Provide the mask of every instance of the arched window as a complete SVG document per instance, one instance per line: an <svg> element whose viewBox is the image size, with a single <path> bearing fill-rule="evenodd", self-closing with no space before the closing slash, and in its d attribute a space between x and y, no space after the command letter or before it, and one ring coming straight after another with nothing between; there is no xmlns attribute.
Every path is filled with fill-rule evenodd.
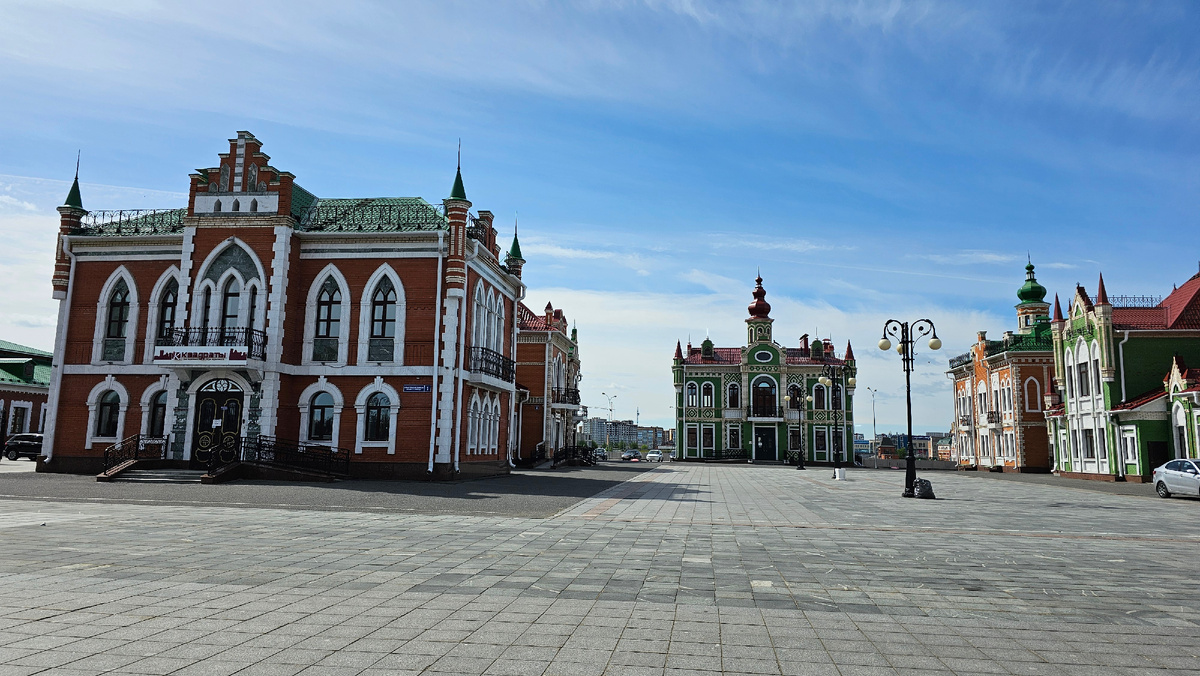
<svg viewBox="0 0 1200 676"><path fill-rule="evenodd" d="M220 199L216 199L214 203L213 210L214 213L218 213L222 211L222 204Z"/></svg>
<svg viewBox="0 0 1200 676"><path fill-rule="evenodd" d="M117 392L110 390L103 393L99 399L99 405L96 420L95 437L116 438L120 411L120 398Z"/></svg>
<svg viewBox="0 0 1200 676"><path fill-rule="evenodd" d="M504 307L502 297L498 297L497 302L496 316L495 317L496 351L503 353L505 342L505 330L504 326L506 313Z"/></svg>
<svg viewBox="0 0 1200 676"><path fill-rule="evenodd" d="M253 330L256 326L257 296L258 290L256 286L248 286L247 289L248 301L249 299L246 321L246 327Z"/></svg>
<svg viewBox="0 0 1200 676"><path fill-rule="evenodd" d="M757 380L752 386L752 402L753 414L760 417L774 417L778 415L777 402L777 391L775 381L767 376Z"/></svg>
<svg viewBox="0 0 1200 676"><path fill-rule="evenodd" d="M320 392L313 396L310 406L309 440L316 441L332 441L334 398L327 392Z"/></svg>
<svg viewBox="0 0 1200 676"><path fill-rule="evenodd" d="M493 425L491 448L492 454L498 454L499 430L501 418L501 409L499 399L493 403L492 415Z"/></svg>
<svg viewBox="0 0 1200 676"><path fill-rule="evenodd" d="M336 361L338 357L338 339L340 335L340 320L342 296L339 286L331 276L323 284L317 300L315 333L312 360L317 361Z"/></svg>
<svg viewBox="0 0 1200 676"><path fill-rule="evenodd" d="M129 288L123 279L118 281L110 296L105 337L111 339L119 338L124 339L126 335L130 309L129 296Z"/></svg>
<svg viewBox="0 0 1200 676"><path fill-rule="evenodd" d="M712 383L703 383L701 391L701 406L705 408L713 408L713 387Z"/></svg>
<svg viewBox="0 0 1200 676"><path fill-rule="evenodd" d="M826 392L824 386L820 385L816 385L813 389L813 408L817 410L823 410L827 408L826 401Z"/></svg>
<svg viewBox="0 0 1200 676"><path fill-rule="evenodd" d="M488 349L496 350L496 329L494 320L495 314L495 299L490 289L487 298L487 308L485 324L485 329L486 335L485 340L485 344Z"/></svg>
<svg viewBox="0 0 1200 676"><path fill-rule="evenodd" d="M165 436L165 428L167 404L167 392L164 390L155 394L150 403L149 412L149 419L147 429L147 433L151 436Z"/></svg>
<svg viewBox="0 0 1200 676"><path fill-rule="evenodd" d="M252 199L250 205L250 209L249 209L251 213L256 213L258 210L258 204L257 199Z"/></svg>
<svg viewBox="0 0 1200 676"><path fill-rule="evenodd" d="M222 329L230 329L237 328L239 321L240 298L241 288L239 283L234 277L227 281L222 294L222 312L220 325Z"/></svg>
<svg viewBox="0 0 1200 676"><path fill-rule="evenodd" d="M177 308L178 294L178 283L174 280L169 280L159 302L158 331L158 338L165 338L170 337L174 331Z"/></svg>
<svg viewBox="0 0 1200 676"><path fill-rule="evenodd" d="M727 397L728 403L728 407L735 409L740 408L740 386L735 383L730 385L729 384Z"/></svg>
<svg viewBox="0 0 1200 676"><path fill-rule="evenodd" d="M788 405L790 409L802 409L804 396L800 386L794 384L788 387L788 394L789 398Z"/></svg>
<svg viewBox="0 0 1200 676"><path fill-rule="evenodd" d="M392 361L394 357L394 341L396 329L396 291L390 279L386 276L381 279L372 295L371 308L371 321L370 342L368 352L368 361Z"/></svg>
<svg viewBox="0 0 1200 676"><path fill-rule="evenodd" d="M238 199L234 199L232 207L232 211L236 212L240 211L240 202Z"/></svg>
<svg viewBox="0 0 1200 676"><path fill-rule="evenodd" d="M690 407L695 407L697 404L697 397L698 391L696 383L688 383L687 388L686 405Z"/></svg>
<svg viewBox="0 0 1200 676"><path fill-rule="evenodd" d="M385 441L389 439L390 425L390 401L386 394L377 391L368 398L366 408L366 426L364 440L369 441Z"/></svg>
<svg viewBox="0 0 1200 676"><path fill-rule="evenodd" d="M211 307L211 302L212 290L209 288L204 288L201 306L201 328L206 329L210 326Z"/></svg>
<svg viewBox="0 0 1200 676"><path fill-rule="evenodd" d="M480 427L480 415L478 401L472 401L470 407L468 421L468 444L467 451L468 455L475 454L478 448Z"/></svg>
<svg viewBox="0 0 1200 676"><path fill-rule="evenodd" d="M1102 394L1101 385L1100 360L1100 348L1098 342L1094 342L1092 346L1092 364L1094 392L1098 395Z"/></svg>

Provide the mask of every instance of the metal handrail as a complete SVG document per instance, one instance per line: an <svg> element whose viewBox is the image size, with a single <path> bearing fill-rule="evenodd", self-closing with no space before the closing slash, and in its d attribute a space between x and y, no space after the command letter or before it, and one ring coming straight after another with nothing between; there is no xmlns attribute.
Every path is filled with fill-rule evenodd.
<svg viewBox="0 0 1200 676"><path fill-rule="evenodd" d="M352 453L346 449L334 448L326 445L279 439L273 436L261 435L247 439L243 442L242 461L282 466L344 476L349 474L349 464Z"/></svg>
<svg viewBox="0 0 1200 676"><path fill-rule="evenodd" d="M169 440L169 436L157 436L134 434L106 448L103 455L103 466L105 472L129 460L158 459L165 458Z"/></svg>
<svg viewBox="0 0 1200 676"><path fill-rule="evenodd" d="M754 418L784 418L784 407L774 406L751 405L747 410L747 417Z"/></svg>

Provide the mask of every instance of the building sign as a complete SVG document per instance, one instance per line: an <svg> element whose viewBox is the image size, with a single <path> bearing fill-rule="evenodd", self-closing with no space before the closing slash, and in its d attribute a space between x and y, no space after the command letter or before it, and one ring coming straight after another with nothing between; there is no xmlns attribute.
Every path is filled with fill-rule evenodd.
<svg viewBox="0 0 1200 676"><path fill-rule="evenodd" d="M180 364L239 363L244 364L247 360L247 349L242 346L206 346L202 347L194 346L160 346L155 348L153 359L155 363L162 364L175 363Z"/></svg>
<svg viewBox="0 0 1200 676"><path fill-rule="evenodd" d="M431 392L431 385L403 385L403 392Z"/></svg>

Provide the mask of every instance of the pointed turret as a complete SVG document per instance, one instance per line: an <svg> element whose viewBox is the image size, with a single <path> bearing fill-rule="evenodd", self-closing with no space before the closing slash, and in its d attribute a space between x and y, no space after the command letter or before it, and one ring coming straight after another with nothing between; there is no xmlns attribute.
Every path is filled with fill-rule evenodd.
<svg viewBox="0 0 1200 676"><path fill-rule="evenodd" d="M1100 273L1097 293L1095 301L1095 305L1109 305L1109 303L1102 273Z"/></svg>
<svg viewBox="0 0 1200 676"><path fill-rule="evenodd" d="M512 244L508 253L505 259L505 265L511 274L521 279L523 264L526 262L522 255L518 239L518 236L515 224L514 225L514 235Z"/></svg>
<svg viewBox="0 0 1200 676"><path fill-rule="evenodd" d="M77 173L63 206L71 207L78 209L82 209L82 205L81 196L78 179L78 175Z"/></svg>
<svg viewBox="0 0 1200 676"><path fill-rule="evenodd" d="M848 339L847 346L845 351L844 360L847 361L853 361L854 357L851 344Z"/></svg>
<svg viewBox="0 0 1200 676"><path fill-rule="evenodd" d="M78 179L79 171L79 160L77 155L77 165L74 179L64 204L56 209L60 214L59 242L57 248L54 272L52 278L53 298L61 300L66 298L70 282L70 275L71 265L68 257L63 239L81 227L82 219L88 212L83 209Z"/></svg>
<svg viewBox="0 0 1200 676"><path fill-rule="evenodd" d="M1057 322L1065 322L1061 308L1058 295L1056 293L1055 297L1053 314L1052 321Z"/></svg>
<svg viewBox="0 0 1200 676"><path fill-rule="evenodd" d="M677 344L674 359L682 361L683 357L682 348L680 341L677 341Z"/></svg>

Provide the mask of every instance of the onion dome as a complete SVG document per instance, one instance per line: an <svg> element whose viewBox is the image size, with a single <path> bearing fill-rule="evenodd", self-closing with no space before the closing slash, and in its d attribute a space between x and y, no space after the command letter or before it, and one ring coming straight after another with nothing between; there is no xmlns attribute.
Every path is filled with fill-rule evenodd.
<svg viewBox="0 0 1200 676"><path fill-rule="evenodd" d="M1038 283L1035 277L1034 270L1034 265L1030 262L1026 267L1027 274L1025 284L1018 290L1017 295L1022 303L1042 303L1047 293L1047 289Z"/></svg>
<svg viewBox="0 0 1200 676"><path fill-rule="evenodd" d="M762 278L760 276L756 278L756 286L752 294L755 300L748 306L748 310L751 317L758 318L768 318L771 307L765 300L766 292L762 285Z"/></svg>

